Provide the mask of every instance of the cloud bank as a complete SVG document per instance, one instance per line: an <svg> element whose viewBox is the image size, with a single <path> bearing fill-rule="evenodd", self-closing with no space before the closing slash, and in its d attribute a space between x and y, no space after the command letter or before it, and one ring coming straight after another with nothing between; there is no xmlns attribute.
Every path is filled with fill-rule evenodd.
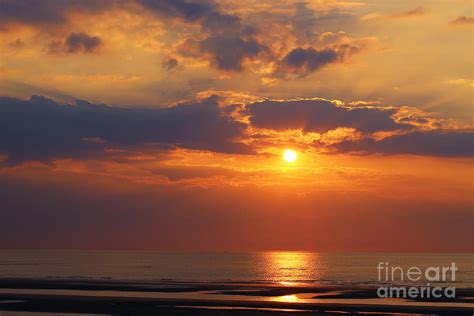
<svg viewBox="0 0 474 316"><path fill-rule="evenodd" d="M380 154L390 155L399 154L404 154L448 157L470 157L474 156L474 132L470 131L417 131L404 134L387 137L380 140L369 138L353 141L343 141L332 146L337 153Z"/></svg>
<svg viewBox="0 0 474 316"><path fill-rule="evenodd" d="M229 153L250 153L249 148L242 144L234 142L234 138L241 135L244 125L229 118L220 111L215 97L191 104L182 104L169 108L140 109L111 107L104 105L92 104L86 101L76 101L76 105L60 104L41 96L32 96L29 100L0 97L0 153L7 154L11 163L16 163L29 160L48 161L57 158L84 158L102 156L105 148L139 148L149 144L156 144Z"/></svg>
<svg viewBox="0 0 474 316"><path fill-rule="evenodd" d="M334 101L322 99L312 99L308 100L282 101L267 101L250 104L248 107L251 124L256 127L278 130L301 129L305 132L311 132L324 133L341 127L358 129L358 131L365 132L387 131L407 128L411 125L397 123L393 117L397 110L393 108L383 107L351 107L343 106Z"/></svg>
<svg viewBox="0 0 474 316"><path fill-rule="evenodd" d="M289 130L300 130L302 134L316 133L323 137L310 145L322 153L339 154L405 154L448 157L473 157L473 131L469 129L436 129L429 125L431 119L411 115L400 117L401 108L369 105L345 105L339 101L320 99L309 99L281 101L270 100L252 103L240 107L220 105L218 97L212 96L204 100L179 104L168 108L128 108L114 107L77 100L75 105L61 104L41 96L32 96L28 101L0 96L0 154L7 155L9 163L13 164L28 161L38 161L47 162L60 158L84 159L105 157L114 150L131 151L140 151L146 148L159 148L168 150L180 148L237 154L255 154L258 150L258 135L250 133L249 129L256 131L273 131L273 136L266 136L267 145L277 146L281 139L279 135ZM323 136L339 129L345 129L345 136L326 143Z"/></svg>

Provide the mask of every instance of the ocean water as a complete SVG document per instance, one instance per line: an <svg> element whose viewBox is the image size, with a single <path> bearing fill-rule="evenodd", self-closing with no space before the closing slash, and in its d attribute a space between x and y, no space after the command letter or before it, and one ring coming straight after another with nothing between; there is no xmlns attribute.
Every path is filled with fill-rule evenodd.
<svg viewBox="0 0 474 316"><path fill-rule="evenodd" d="M211 282L264 282L284 284L288 283L357 284L378 284L382 283L399 284L416 283L424 286L428 281L423 277L417 282L408 281L406 275L402 281L398 268L392 280L390 272L388 281L383 269L380 274L377 268L381 262L387 267L398 266L405 272L412 267L419 268L423 273L428 267L439 268L450 266L454 262L457 268L454 281L449 273L443 285L474 288L474 254L429 254L359 253L323 253L301 252L257 252L237 253L215 252L164 252L142 251L77 251L27 250L0 250L0 278L54 278L132 280L155 281L165 280Z"/></svg>

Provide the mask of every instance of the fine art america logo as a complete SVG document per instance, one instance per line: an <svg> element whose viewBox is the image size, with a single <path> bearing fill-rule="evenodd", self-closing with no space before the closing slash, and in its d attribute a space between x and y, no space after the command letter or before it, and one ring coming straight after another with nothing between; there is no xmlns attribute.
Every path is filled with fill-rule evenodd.
<svg viewBox="0 0 474 316"><path fill-rule="evenodd" d="M455 282L457 268L454 261L448 266L435 266L424 268L413 266L405 269L399 266L392 266L387 262L379 262L377 267L378 273L378 281L393 284L400 282L403 283L407 282L426 283L426 286L413 286L409 287L403 286L382 286L377 289L377 295L381 298L399 298L422 299L455 298L455 287L442 287L434 285L432 283L447 282Z"/></svg>

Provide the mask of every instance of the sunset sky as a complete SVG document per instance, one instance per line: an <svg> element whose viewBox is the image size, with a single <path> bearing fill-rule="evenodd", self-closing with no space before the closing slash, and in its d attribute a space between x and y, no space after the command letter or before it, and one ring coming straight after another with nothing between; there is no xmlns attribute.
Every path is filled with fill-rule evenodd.
<svg viewBox="0 0 474 316"><path fill-rule="evenodd" d="M473 251L472 230L474 226L473 61L473 2L469 0L435 1L408 0L392 1L364 0L354 1L224 0L69 0L0 0L0 248L217 250L412 251ZM293 162L284 161L284 150L294 150L298 158Z"/></svg>

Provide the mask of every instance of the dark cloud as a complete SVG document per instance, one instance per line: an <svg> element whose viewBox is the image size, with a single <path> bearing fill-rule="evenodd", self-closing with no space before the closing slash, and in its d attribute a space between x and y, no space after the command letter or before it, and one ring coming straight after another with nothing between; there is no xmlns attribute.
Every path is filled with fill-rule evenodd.
<svg viewBox="0 0 474 316"><path fill-rule="evenodd" d="M145 8L165 19L180 19L186 22L197 22L202 26L203 30L214 34L231 33L235 32L239 33L242 26L240 17L231 14L227 14L221 11L217 3L207 0L138 0Z"/></svg>
<svg viewBox="0 0 474 316"><path fill-rule="evenodd" d="M63 41L53 41L49 43L48 48L48 52L53 54L66 53L92 53L97 52L101 45L102 45L102 41L100 37L87 34L83 32L78 33L72 33Z"/></svg>
<svg viewBox="0 0 474 316"><path fill-rule="evenodd" d="M226 116L220 110L215 96L200 102L189 104L182 104L169 108L140 109L136 108L120 108L94 104L84 101L76 101L76 105L61 105L52 100L39 96L34 96L27 100L4 97L0 97L0 153L7 154L11 163L30 160L47 161L61 157L84 158L102 155L104 148L133 148L149 144L163 144L179 147L234 153L249 153L249 148L232 140L241 135L245 125L234 121Z"/></svg>
<svg viewBox="0 0 474 316"><path fill-rule="evenodd" d="M71 33L65 40L65 45L69 53L84 52L88 53L93 52L98 49L102 42L100 38L96 36L92 36L82 32L80 33Z"/></svg>
<svg viewBox="0 0 474 316"><path fill-rule="evenodd" d="M124 1L116 0L99 1L93 0L70 0L66 1L60 0L0 0L0 28L4 28L9 24L15 23L35 26L42 25L58 25L66 22L68 14L72 11L99 12L110 8Z"/></svg>
<svg viewBox="0 0 474 316"><path fill-rule="evenodd" d="M227 71L239 71L243 69L242 64L245 59L249 59L257 56L266 50L266 48L260 44L254 39L245 39L238 36L233 36L229 37L225 36L212 36L200 42L200 48L202 52L210 54L211 63L219 69Z"/></svg>
<svg viewBox="0 0 474 316"><path fill-rule="evenodd" d="M474 17L461 16L450 22L450 24L455 25L465 25L474 24Z"/></svg>
<svg viewBox="0 0 474 316"><path fill-rule="evenodd" d="M282 62L287 67L299 71L308 72L312 72L328 64L336 61L340 58L338 56L337 51L330 49L317 50L311 47L306 49L302 48L298 48L294 49L285 56Z"/></svg>
<svg viewBox="0 0 474 316"><path fill-rule="evenodd" d="M235 34L244 33L250 36L255 30L251 27L245 27L242 25L240 17L234 15L216 12L214 12L206 16L202 23L203 30L209 32L213 34Z"/></svg>
<svg viewBox="0 0 474 316"><path fill-rule="evenodd" d="M180 19L189 23L198 23L201 27L205 37L197 40L189 38L181 48L182 54L191 57L205 59L218 69L226 71L239 71L243 70L243 63L245 59L249 59L257 57L261 53L267 49L252 36L256 34L256 30L251 26L243 24L239 16L222 12L218 4L213 1L187 1L181 0L177 1L167 0L138 0L144 7L164 18L173 18Z"/></svg>
<svg viewBox="0 0 474 316"><path fill-rule="evenodd" d="M405 134L392 136L379 140L368 138L356 141L346 140L330 147L340 153L374 154L374 153L391 155L398 154L426 155L431 156L454 157L470 157L474 155L474 131L444 131L436 130L434 131L418 131Z"/></svg>
<svg viewBox="0 0 474 316"><path fill-rule="evenodd" d="M177 67L179 63L177 59L173 58L169 57L171 58L164 58L162 61L162 67L168 70L171 70Z"/></svg>
<svg viewBox="0 0 474 316"><path fill-rule="evenodd" d="M98 159L117 154L105 149L119 149L125 151L143 150L143 148L156 149L186 148L219 152L244 154L253 153L252 149L237 140L245 137L246 124L238 122L219 106L217 97L211 97L199 102L181 104L168 108L120 108L77 100L75 105L59 103L41 96L33 96L28 101L0 96L0 154L7 155L10 164L32 161L48 162L59 158ZM375 154L406 154L440 156L473 156L473 131L421 131L411 124L396 121L393 117L397 112L396 108L376 106L344 106L332 101L321 99L310 100L267 101L248 104L244 114L250 114L250 124L254 127L282 131L290 129L301 129L305 132L323 133L342 127L355 129L365 134L364 139L352 140L345 139L337 143L329 145L321 143L314 144L334 153ZM405 133L374 140L369 134L381 131L396 131Z"/></svg>
<svg viewBox="0 0 474 316"><path fill-rule="evenodd" d="M183 20L187 22L200 22L208 29L216 30L228 27L238 27L240 24L240 18L234 15L225 14L221 12L217 3L209 0L109 0L105 1L87 0L24 0L20 1L16 0L2 0L0 3L0 25L6 25L10 23L15 23L38 26L46 26L44 25L56 26L66 23L71 12L78 12L96 13L116 8L133 8L133 4L139 4L147 10L156 14L161 18L169 19L174 18Z"/></svg>
<svg viewBox="0 0 474 316"><path fill-rule="evenodd" d="M392 117L396 112L394 108L374 107L348 107L338 105L334 102L322 99L316 99L312 100L278 101L267 101L255 103L248 105L248 109L250 116L250 122L254 127L280 130L297 129L301 129L306 132L314 132L323 133L341 127L354 128L360 131L369 133L380 131L386 131L404 129L411 126L397 123Z"/></svg>
<svg viewBox="0 0 474 316"><path fill-rule="evenodd" d="M284 76L288 74L295 74L301 77L306 76L330 64L341 62L343 62L347 57L356 53L360 50L360 47L349 44L343 44L321 49L316 49L312 47L306 48L296 48L292 50L282 59L276 72L276 76Z"/></svg>
<svg viewBox="0 0 474 316"><path fill-rule="evenodd" d="M410 116L403 117L398 120L398 122L403 123L413 123L425 125L430 123L430 119L428 118L422 117L418 117L414 115L408 115Z"/></svg>
<svg viewBox="0 0 474 316"><path fill-rule="evenodd" d="M451 157L465 157L474 155L474 131L440 130L419 130L413 124L430 125L431 119L411 116L395 120L394 116L398 114L398 110L392 107L372 106L342 106L333 101L321 99L311 100L277 101L266 101L249 104L247 108L251 125L255 127L282 131L292 129L300 129L306 132L313 132L324 133L337 128L353 128L367 135L363 139L345 139L337 143L329 145L321 143L315 145L328 149L330 153L379 154L393 155L398 154L406 154ZM366 134L384 131L398 131L404 133L390 136L375 140Z"/></svg>
<svg viewBox="0 0 474 316"><path fill-rule="evenodd" d="M213 1L203 0L138 0L138 3L142 4L146 8L166 18L180 18L189 21L195 21L204 18L209 15L217 12L217 5Z"/></svg>

